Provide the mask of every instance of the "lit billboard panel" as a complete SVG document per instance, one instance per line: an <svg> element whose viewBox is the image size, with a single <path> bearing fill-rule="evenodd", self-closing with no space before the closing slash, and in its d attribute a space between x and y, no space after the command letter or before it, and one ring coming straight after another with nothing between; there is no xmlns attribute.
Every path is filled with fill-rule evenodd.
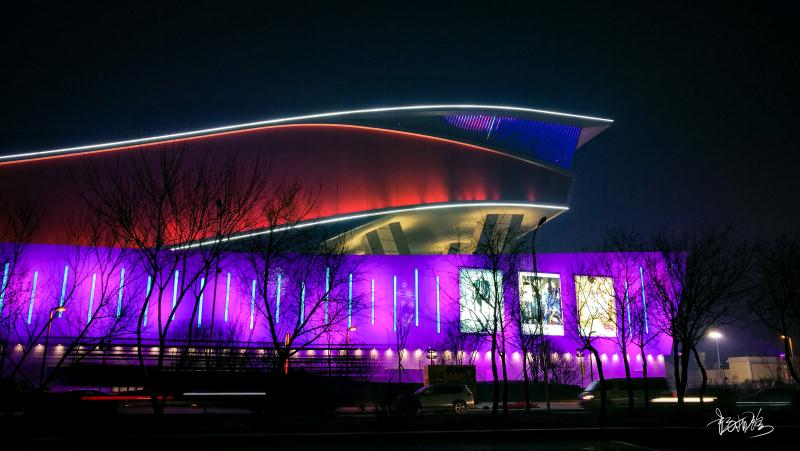
<svg viewBox="0 0 800 451"><path fill-rule="evenodd" d="M459 272L460 312L460 331L466 333L489 333L492 329L496 311L502 314L502 273L488 270L462 268Z"/></svg>
<svg viewBox="0 0 800 451"><path fill-rule="evenodd" d="M614 294L613 279L609 277L575 276L575 284L580 331L582 336L612 337L616 335L615 298Z"/></svg>
<svg viewBox="0 0 800 451"><path fill-rule="evenodd" d="M557 274L539 273L535 275L531 272L519 272L519 288L522 329L524 334L538 334L560 336L564 336L564 328L560 276ZM539 298L537 303L536 294L536 289L538 289Z"/></svg>

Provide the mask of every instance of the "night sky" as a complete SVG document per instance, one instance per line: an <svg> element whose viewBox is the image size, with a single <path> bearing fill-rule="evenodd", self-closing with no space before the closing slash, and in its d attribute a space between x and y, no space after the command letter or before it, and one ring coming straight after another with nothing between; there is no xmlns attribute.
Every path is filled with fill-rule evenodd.
<svg viewBox="0 0 800 451"><path fill-rule="evenodd" d="M663 225L687 226L702 221L742 224L742 233L750 237L797 230L800 219L798 208L798 58L795 46L798 12L787 3L765 7L606 7L554 2L553 7L484 2L466 6L458 2L438 6L348 6L310 3L288 7L227 2L227 8L197 2L168 6L138 2L125 6L76 2L66 6L31 1L25 10L4 10L2 38L0 149L3 153L85 144L290 115L356 108L425 103L465 102L514 105L614 118L616 124L578 152L574 169L578 178L570 211L540 233L542 248L568 251L598 240L605 226L635 226L645 233Z"/></svg>

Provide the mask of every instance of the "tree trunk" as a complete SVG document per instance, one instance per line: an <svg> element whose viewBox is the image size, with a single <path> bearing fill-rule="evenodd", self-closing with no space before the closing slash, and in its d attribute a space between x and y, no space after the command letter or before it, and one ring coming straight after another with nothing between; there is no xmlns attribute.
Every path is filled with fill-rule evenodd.
<svg viewBox="0 0 800 451"><path fill-rule="evenodd" d="M631 370L629 361L627 357L627 345L623 340L621 348L621 351L623 355L627 391L628 403L628 412L629 416L633 417L634 413L634 397L631 378Z"/></svg>
<svg viewBox="0 0 800 451"><path fill-rule="evenodd" d="M688 383L689 365L691 350L687 343L681 343L681 352L679 357L680 365L680 374L681 376L679 384L677 385L678 405L683 409L685 402L685 396Z"/></svg>
<svg viewBox="0 0 800 451"><path fill-rule="evenodd" d="M508 381L506 363L506 358L505 351L500 353L501 366L503 383L502 386L502 395L503 411L504 415L508 416Z"/></svg>
<svg viewBox="0 0 800 451"><path fill-rule="evenodd" d="M550 380L549 363L550 365L549 356L549 346L546 346L543 356L542 363L543 380L544 388L544 394L547 412L551 410L550 390L549 378Z"/></svg>
<svg viewBox="0 0 800 451"><path fill-rule="evenodd" d="M676 392L676 396L680 386L680 363L678 349L678 341L673 337L672 351L673 365L673 374ZM678 397L679 403L682 403L682 398Z"/></svg>
<svg viewBox="0 0 800 451"><path fill-rule="evenodd" d="M705 391L707 387L707 373L705 368L700 359L699 354L695 346L692 346L692 353L694 354L697 365L701 372L702 378L700 393L700 402L703 403L704 401L704 397Z"/></svg>
<svg viewBox="0 0 800 451"><path fill-rule="evenodd" d="M495 353L497 345L496 336L492 338L491 347L491 362L493 381L493 396L492 415L496 416L498 412L498 406L500 394L499 379L498 370L496 362Z"/></svg>
<svg viewBox="0 0 800 451"><path fill-rule="evenodd" d="M525 412L530 412L530 399L529 384L528 365L527 363L528 359L527 354L528 354L527 350L523 349L523 361L522 365L524 389Z"/></svg>
<svg viewBox="0 0 800 451"><path fill-rule="evenodd" d="M645 356L645 349L643 345L639 346L640 353L642 356L642 371L644 394L644 410L646 413L649 409L649 402L650 404L649 396L649 392L647 367L647 359Z"/></svg>
<svg viewBox="0 0 800 451"><path fill-rule="evenodd" d="M601 360L598 351L594 347L590 347L589 349L593 356L594 354L601 390L601 398L600 419L601 423L605 423L607 408L607 388L606 381L604 377L603 369Z"/></svg>

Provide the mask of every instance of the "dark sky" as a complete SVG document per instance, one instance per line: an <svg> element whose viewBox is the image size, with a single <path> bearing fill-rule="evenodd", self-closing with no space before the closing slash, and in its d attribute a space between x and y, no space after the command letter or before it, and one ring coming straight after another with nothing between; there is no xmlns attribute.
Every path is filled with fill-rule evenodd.
<svg viewBox="0 0 800 451"><path fill-rule="evenodd" d="M524 5L485 1L471 5L455 2L434 7L423 4L399 7L400 1L378 6L291 2L296 6L249 5L242 2L162 4L105 2L60 4L28 2L24 10L4 10L0 34L2 38L0 148L3 153L91 143L298 114L354 108L423 103L466 102L516 105L614 118L616 124L578 152L574 169L578 176L571 210L540 233L543 248L562 251L599 238L605 225L634 225L646 232L662 225L686 225L697 221L742 222L743 230L763 235L798 230L798 95L797 8L788 2L747 6L590 6L561 2Z"/></svg>

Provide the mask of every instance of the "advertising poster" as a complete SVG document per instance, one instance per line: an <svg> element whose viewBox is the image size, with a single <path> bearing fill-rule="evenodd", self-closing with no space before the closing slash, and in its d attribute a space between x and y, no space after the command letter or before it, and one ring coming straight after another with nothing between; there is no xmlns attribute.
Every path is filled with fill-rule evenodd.
<svg viewBox="0 0 800 451"><path fill-rule="evenodd" d="M609 277L575 276L575 284L580 327L582 336L614 337L616 333L616 318L613 279Z"/></svg>
<svg viewBox="0 0 800 451"><path fill-rule="evenodd" d="M463 268L459 272L460 316L460 331L466 333L485 333L490 331L493 323L495 307L502 313L502 299L498 300L501 304L497 305L496 295L502 292L502 275L488 270Z"/></svg>
<svg viewBox="0 0 800 451"><path fill-rule="evenodd" d="M528 334L539 334L557 336L564 336L564 328L560 277L558 274L538 273L535 277L533 272L519 272L519 289L521 314L523 333ZM539 299L538 304L536 298L536 289L538 289Z"/></svg>

